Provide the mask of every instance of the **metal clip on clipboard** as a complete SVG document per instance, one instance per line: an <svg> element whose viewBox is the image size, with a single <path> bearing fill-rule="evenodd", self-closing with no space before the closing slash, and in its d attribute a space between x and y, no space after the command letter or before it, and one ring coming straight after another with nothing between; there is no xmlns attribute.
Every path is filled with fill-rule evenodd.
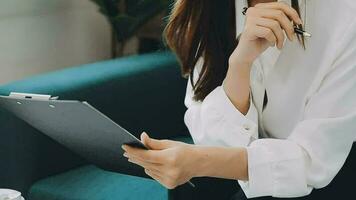
<svg viewBox="0 0 356 200"><path fill-rule="evenodd" d="M25 99L43 100L56 100L60 97L57 97L59 96L53 97L50 95L35 94L27 93L23 93L11 92L9 96L12 97L22 99L22 98Z"/></svg>
<svg viewBox="0 0 356 200"><path fill-rule="evenodd" d="M19 99L25 99L42 100L47 101L54 100L58 100L59 98L58 96L52 97L51 95L33 94L29 93L25 93L11 92L9 96L10 97L16 98ZM19 105L20 105L23 103L20 101L15 102ZM56 107L50 103L49 107L54 108Z"/></svg>

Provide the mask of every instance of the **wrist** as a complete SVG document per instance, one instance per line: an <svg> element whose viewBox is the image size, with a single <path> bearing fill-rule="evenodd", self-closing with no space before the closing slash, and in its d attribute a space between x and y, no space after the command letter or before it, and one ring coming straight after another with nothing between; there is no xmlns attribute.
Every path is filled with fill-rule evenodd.
<svg viewBox="0 0 356 200"><path fill-rule="evenodd" d="M234 52L232 54L229 58L228 63L229 61L229 67L232 68L250 68L252 65L255 59L251 56L245 53L241 46L242 45L238 45Z"/></svg>
<svg viewBox="0 0 356 200"><path fill-rule="evenodd" d="M191 160L193 160L192 167L192 171L193 177L213 177L229 179L240 180L248 180L248 175L247 152L246 148L237 148L211 147L199 146L193 145L191 156L192 154Z"/></svg>
<svg viewBox="0 0 356 200"><path fill-rule="evenodd" d="M207 151L207 147L196 145L192 145L191 154L190 153L192 162L193 160L192 167L192 172L193 176L191 177L201 177L208 176L209 174L209 166L211 162L211 157Z"/></svg>
<svg viewBox="0 0 356 200"><path fill-rule="evenodd" d="M247 70L249 71L252 65L253 61L251 62L252 61L236 60L231 60L230 58L229 63L229 69L234 69L247 71Z"/></svg>

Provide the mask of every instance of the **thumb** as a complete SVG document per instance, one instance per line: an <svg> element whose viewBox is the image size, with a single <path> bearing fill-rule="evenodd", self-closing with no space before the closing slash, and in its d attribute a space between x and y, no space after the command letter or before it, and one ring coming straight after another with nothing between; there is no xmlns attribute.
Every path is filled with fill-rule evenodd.
<svg viewBox="0 0 356 200"><path fill-rule="evenodd" d="M141 135L141 140L144 145L149 149L156 150L161 150L169 148L171 146L169 141L165 140L159 140L151 138L146 134L148 133L143 132Z"/></svg>

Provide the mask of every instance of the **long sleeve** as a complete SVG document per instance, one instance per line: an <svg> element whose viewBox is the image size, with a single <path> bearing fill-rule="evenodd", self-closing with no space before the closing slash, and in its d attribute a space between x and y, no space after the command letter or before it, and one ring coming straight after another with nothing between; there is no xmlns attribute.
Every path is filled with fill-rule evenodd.
<svg viewBox="0 0 356 200"><path fill-rule="evenodd" d="M298 123L289 136L285 139L260 139L253 142L247 147L248 157L248 161L249 181L245 182L239 181L247 197L271 196L278 197L294 197L307 195L311 192L313 188L321 188L327 186L337 174L343 165L349 153L356 136L356 61L354 58L356 54L356 42L349 43L339 58L335 60L334 64L324 78L318 89L309 99L305 108L303 120Z"/></svg>
<svg viewBox="0 0 356 200"><path fill-rule="evenodd" d="M245 147L258 137L258 126L257 121L258 116L257 111L252 101L250 101L250 107L248 112L245 116L237 110L228 98L221 85L218 87L207 96L204 101L200 102L193 100L193 90L189 80L188 80L185 104L188 109L185 114L184 120L195 143L195 144L221 146L241 146Z"/></svg>
<svg viewBox="0 0 356 200"><path fill-rule="evenodd" d="M246 147L248 155L248 169L249 181L238 181L248 198L264 196L283 197L295 197L308 195L315 188L322 188L328 185L341 169L347 157L356 138L356 56L356 29L349 31L342 41L338 42L337 54L330 67L328 67L316 89L308 98L303 109L301 119L284 138L258 138L258 114L252 100L246 117L236 109L228 98L221 86L212 91L202 102L197 102L192 99L193 95L192 87L188 81L185 103L188 109L185 115L185 122L196 144L211 145L217 146Z"/></svg>

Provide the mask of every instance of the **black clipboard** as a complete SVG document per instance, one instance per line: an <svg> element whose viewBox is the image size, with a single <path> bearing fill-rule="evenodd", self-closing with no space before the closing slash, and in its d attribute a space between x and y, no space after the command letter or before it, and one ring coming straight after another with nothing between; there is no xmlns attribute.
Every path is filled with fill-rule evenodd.
<svg viewBox="0 0 356 200"><path fill-rule="evenodd" d="M129 162L123 155L122 145L127 144L136 147L146 149L140 140L92 106L88 103L75 100L58 100L58 97L52 97L49 95L45 95L21 93L12 93L8 96L0 96L0 106L12 113L33 127L87 160L91 163L105 170L143 177L149 177L144 172L143 168Z"/></svg>

